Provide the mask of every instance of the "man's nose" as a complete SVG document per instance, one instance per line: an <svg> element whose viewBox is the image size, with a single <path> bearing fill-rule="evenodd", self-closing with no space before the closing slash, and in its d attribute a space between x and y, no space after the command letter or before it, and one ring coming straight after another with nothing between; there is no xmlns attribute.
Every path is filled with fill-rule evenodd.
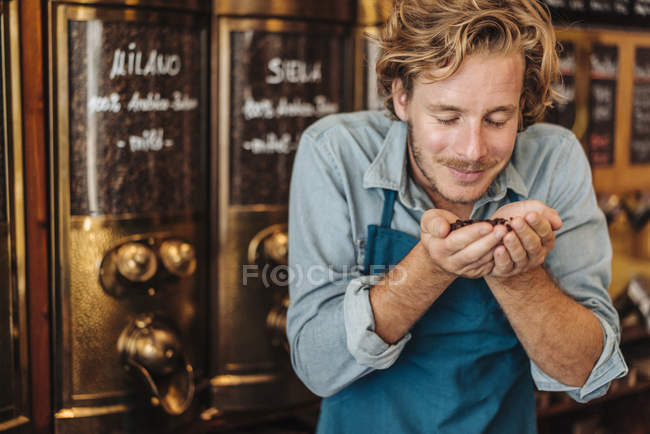
<svg viewBox="0 0 650 434"><path fill-rule="evenodd" d="M466 129L463 139L458 143L456 152L463 158L472 161L478 161L484 158L487 154L487 144L484 135L483 126L479 123L469 125Z"/></svg>

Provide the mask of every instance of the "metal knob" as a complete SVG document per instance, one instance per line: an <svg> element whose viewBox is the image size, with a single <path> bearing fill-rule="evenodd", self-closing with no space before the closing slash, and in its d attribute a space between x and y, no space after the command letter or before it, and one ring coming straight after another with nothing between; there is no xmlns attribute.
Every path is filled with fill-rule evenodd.
<svg viewBox="0 0 650 434"><path fill-rule="evenodd" d="M264 240L263 249L266 256L278 264L288 264L288 232L280 231L274 233L268 238Z"/></svg>
<svg viewBox="0 0 650 434"><path fill-rule="evenodd" d="M146 314L135 319L130 325L125 328L119 338L117 346L126 367L134 369L145 382L156 400L168 414L179 415L186 411L191 404L194 397L195 389L192 366L186 362L179 337L171 327L156 319L151 314Z"/></svg>
<svg viewBox="0 0 650 434"><path fill-rule="evenodd" d="M165 268L173 274L183 278L191 275L195 272L197 264L195 251L192 245L182 240L166 240L161 245L159 250L161 259Z"/></svg>
<svg viewBox="0 0 650 434"><path fill-rule="evenodd" d="M121 246L117 251L116 265L119 273L127 279L133 282L143 282L152 278L155 274L157 270L157 261L155 252L149 247L141 243L134 242L130 242Z"/></svg>
<svg viewBox="0 0 650 434"><path fill-rule="evenodd" d="M248 248L248 260L250 264L267 264L288 265L288 233L286 224L277 224L268 227L256 234L250 242Z"/></svg>

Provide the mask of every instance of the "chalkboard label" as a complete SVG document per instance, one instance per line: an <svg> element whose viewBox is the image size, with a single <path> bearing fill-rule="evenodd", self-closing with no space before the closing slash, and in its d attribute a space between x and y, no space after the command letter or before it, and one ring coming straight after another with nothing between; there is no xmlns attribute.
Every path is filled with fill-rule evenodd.
<svg viewBox="0 0 650 434"><path fill-rule="evenodd" d="M259 31L234 31L230 33L232 58L230 74L231 82L230 128L230 203L234 205L267 204L286 204L293 161L301 132L318 118L346 109L343 98L345 76L343 66L346 56L345 50L346 40L343 36L328 34L308 34Z"/></svg>
<svg viewBox="0 0 650 434"><path fill-rule="evenodd" d="M569 42L563 42L558 53L560 62L560 69L562 78L560 83L554 85L554 89L564 98L557 103L547 113L545 121L563 126L571 130L575 120L575 114L576 110L575 103L575 72L576 66L575 47L573 43Z"/></svg>
<svg viewBox="0 0 650 434"><path fill-rule="evenodd" d="M616 102L616 77L618 69L618 48L614 46L601 45L595 44L590 60L591 66L591 85L589 103L589 125L587 137L587 145L590 162L595 166L607 166L614 163L614 145Z"/></svg>
<svg viewBox="0 0 650 434"><path fill-rule="evenodd" d="M117 215L125 213L167 215L187 214L196 211L200 205L200 174L205 146L204 129L201 122L205 91L203 83L202 59L207 55L202 40L207 33L204 26L155 24L142 22L115 22L93 20L89 21L69 21L70 167L71 215Z"/></svg>
<svg viewBox="0 0 650 434"><path fill-rule="evenodd" d="M636 52L634 79L634 91L632 113L632 129L630 147L630 161L634 164L643 164L650 163L650 47L637 47Z"/></svg>

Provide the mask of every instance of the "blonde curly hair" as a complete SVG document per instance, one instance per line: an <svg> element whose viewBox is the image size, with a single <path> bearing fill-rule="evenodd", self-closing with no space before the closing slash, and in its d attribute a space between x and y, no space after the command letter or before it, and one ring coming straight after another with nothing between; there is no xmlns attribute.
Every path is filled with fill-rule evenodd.
<svg viewBox="0 0 650 434"><path fill-rule="evenodd" d="M433 82L446 79L456 72L466 57L475 54L507 54L521 52L526 60L522 94L523 102L520 118L520 129L542 119L547 108L560 98L551 85L560 79L558 57L556 51L556 37L547 8L536 0L397 0L392 13L379 37L375 39L381 48L376 67L379 91L384 95L386 108L395 116L392 95L392 82L399 78L410 99L414 80L421 76Z"/></svg>

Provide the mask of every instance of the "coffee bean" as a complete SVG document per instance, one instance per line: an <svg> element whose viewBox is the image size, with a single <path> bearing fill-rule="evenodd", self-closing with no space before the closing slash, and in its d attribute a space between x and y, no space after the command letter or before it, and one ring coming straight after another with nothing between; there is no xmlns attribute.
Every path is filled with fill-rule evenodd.
<svg viewBox="0 0 650 434"><path fill-rule="evenodd" d="M512 227L510 226L509 222L512 218L507 219L501 218L496 218L494 219L482 219L458 220L450 225L450 232L460 228L466 226L476 223L485 222L492 224L494 226L501 224L506 226L508 232L512 231Z"/></svg>

